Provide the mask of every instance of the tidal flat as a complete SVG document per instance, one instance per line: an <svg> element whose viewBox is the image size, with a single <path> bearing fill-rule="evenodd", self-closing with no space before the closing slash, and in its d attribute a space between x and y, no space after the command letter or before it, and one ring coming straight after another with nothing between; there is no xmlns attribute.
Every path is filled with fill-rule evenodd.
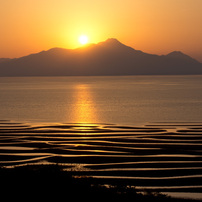
<svg viewBox="0 0 202 202"><path fill-rule="evenodd" d="M25 184L30 186L38 182L38 186L42 181L47 185L46 180L48 180L53 188L57 184L62 184L58 181L54 182L58 175L66 175L72 179L84 179L91 183L90 187L95 185L101 187L105 190L107 186L113 187L121 186L124 194L130 186L130 191L135 187L134 193L168 193L169 196L173 193L179 193L179 196L183 197L183 193L190 193L190 198L194 199L194 196L202 193L202 152L201 148L202 144L202 123L198 122L164 123L151 123L143 125L129 126L109 124L83 123L19 123L12 121L1 120L0 125L0 154L1 176L4 176L5 183L18 187L18 183L24 178L27 180ZM38 176L38 181L30 184L34 178L32 172L40 173L41 168L43 173ZM57 168L60 172L51 171ZM44 175L46 179L42 180ZM55 179L51 182L52 177Z"/></svg>

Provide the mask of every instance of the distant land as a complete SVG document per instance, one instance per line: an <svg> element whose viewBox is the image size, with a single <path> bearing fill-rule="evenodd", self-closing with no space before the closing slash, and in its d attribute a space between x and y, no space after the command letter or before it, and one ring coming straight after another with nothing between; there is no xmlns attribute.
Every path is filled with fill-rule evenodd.
<svg viewBox="0 0 202 202"><path fill-rule="evenodd" d="M123 44L116 39L112 38L97 44L91 44L75 49L53 48L49 50L14 59L4 58L0 58L0 76L90 76L113 75L187 75L202 74L202 63L179 51L172 52L167 55L156 55L145 53L139 50L136 50Z"/></svg>

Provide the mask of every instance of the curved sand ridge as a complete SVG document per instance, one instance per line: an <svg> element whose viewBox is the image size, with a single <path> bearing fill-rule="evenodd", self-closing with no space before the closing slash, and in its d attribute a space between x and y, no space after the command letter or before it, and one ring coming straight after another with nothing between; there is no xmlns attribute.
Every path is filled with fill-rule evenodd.
<svg viewBox="0 0 202 202"><path fill-rule="evenodd" d="M78 124L64 124L60 123L54 124L29 124L10 122L12 121L0 120L0 162L1 166L9 166L29 164L48 163L58 163L62 164L66 170L71 170L74 175L92 176L94 180L103 183L126 183L141 188L159 191L190 192L202 192L202 123L151 123L147 125L139 126L122 126L110 124L86 124L82 123Z"/></svg>

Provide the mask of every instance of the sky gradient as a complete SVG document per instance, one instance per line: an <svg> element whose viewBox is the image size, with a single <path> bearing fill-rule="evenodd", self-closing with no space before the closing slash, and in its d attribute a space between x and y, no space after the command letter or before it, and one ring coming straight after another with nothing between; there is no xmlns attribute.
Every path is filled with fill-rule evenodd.
<svg viewBox="0 0 202 202"><path fill-rule="evenodd" d="M101 1L89 0L7 0L0 0L0 27L1 31L0 44L0 58L5 57L11 58L24 56L30 54L55 47L68 48L75 48L79 47L78 37L83 34L89 36L89 43L97 43L105 40L109 38L116 38L123 43L136 49L149 53L163 55L175 50L179 50L197 59L202 63L202 0L121 0L103 0Z"/></svg>

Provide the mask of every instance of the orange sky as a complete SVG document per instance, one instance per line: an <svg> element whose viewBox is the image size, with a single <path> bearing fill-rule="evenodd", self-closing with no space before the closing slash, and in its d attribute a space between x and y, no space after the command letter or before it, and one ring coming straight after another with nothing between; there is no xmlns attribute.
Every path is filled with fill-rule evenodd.
<svg viewBox="0 0 202 202"><path fill-rule="evenodd" d="M107 0L98 1L96 0L4 0L0 0L0 57L18 57L45 50L55 47L70 48L75 48L79 46L78 39L79 35L86 34L89 38L91 43L97 43L108 38L116 38L123 43L136 49L155 54L167 54L172 51L177 50L183 51L184 53L188 54L202 62L202 0Z"/></svg>

